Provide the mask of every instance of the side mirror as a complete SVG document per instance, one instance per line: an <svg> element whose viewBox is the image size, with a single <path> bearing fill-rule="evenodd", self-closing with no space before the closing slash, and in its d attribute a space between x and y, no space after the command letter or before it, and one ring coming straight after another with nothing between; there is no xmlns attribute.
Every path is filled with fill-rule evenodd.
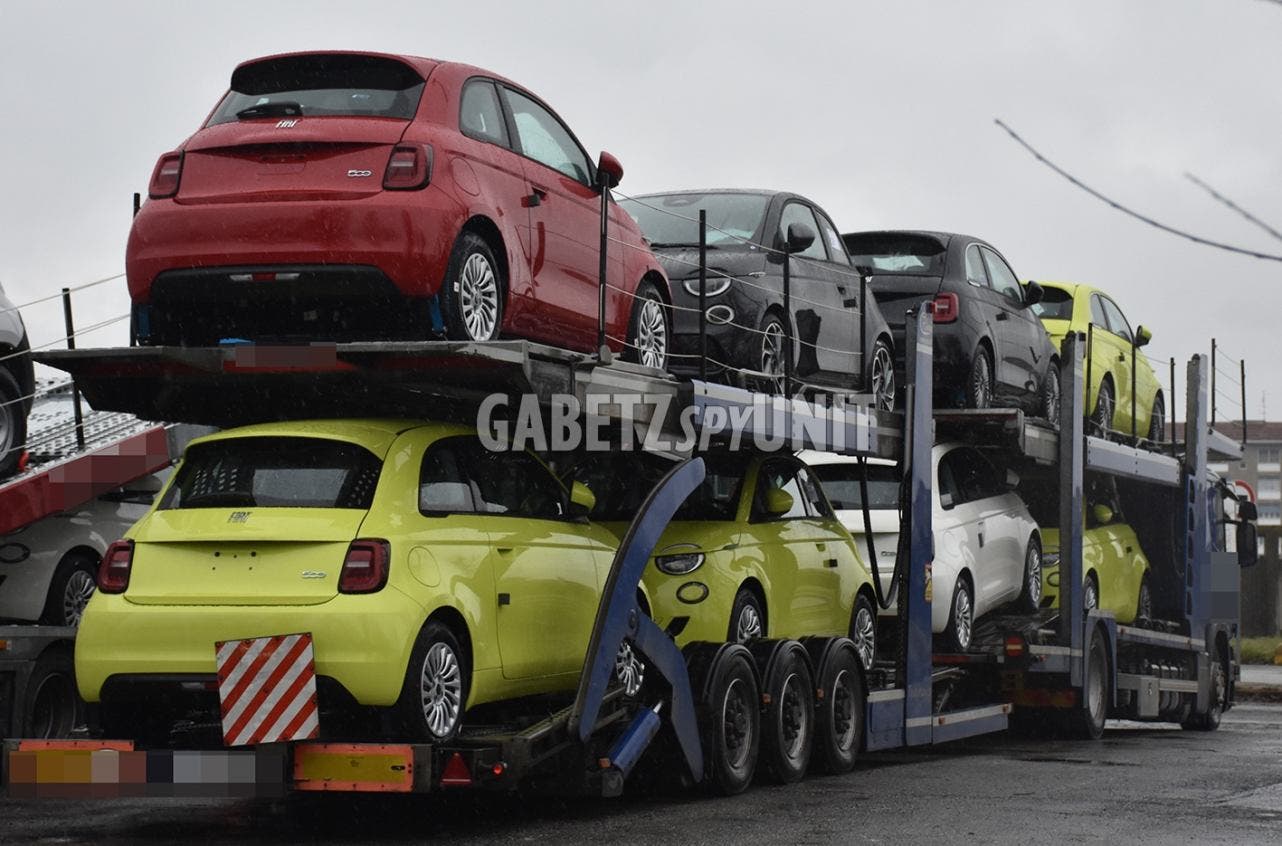
<svg viewBox="0 0 1282 846"><path fill-rule="evenodd" d="M582 514L588 514L595 508L596 502L596 498L593 492L586 485L578 481L572 483L570 494L570 500L573 505L580 509Z"/></svg>
<svg viewBox="0 0 1282 846"><path fill-rule="evenodd" d="M1258 533L1256 525L1250 522L1239 522L1236 529L1236 547L1238 559L1238 563L1241 568L1253 567L1258 561Z"/></svg>
<svg viewBox="0 0 1282 846"><path fill-rule="evenodd" d="M597 177L598 187L606 187L613 189L620 183L623 177L623 167L617 158L608 152L602 151L599 156L597 167Z"/></svg>
<svg viewBox="0 0 1282 846"><path fill-rule="evenodd" d="M1030 307L1039 303L1044 299L1044 290L1037 282L1030 280L1025 284L1025 305Z"/></svg>
<svg viewBox="0 0 1282 846"><path fill-rule="evenodd" d="M791 511L794 505L794 499L791 494L779 488L771 488L765 494L765 511L772 517L779 517Z"/></svg>
<svg viewBox="0 0 1282 846"><path fill-rule="evenodd" d="M1135 347L1143 347L1150 343L1152 336L1151 330L1142 325L1137 328L1135 335Z"/></svg>
<svg viewBox="0 0 1282 846"><path fill-rule="evenodd" d="M1097 525L1109 525L1113 520L1115 515L1113 511L1108 505L1102 504L1096 504L1092 510L1092 517Z"/></svg>
<svg viewBox="0 0 1282 846"><path fill-rule="evenodd" d="M1020 482L1020 476L1013 470L1007 468L1005 479L1006 486L1010 489L1014 489L1017 488Z"/></svg>
<svg viewBox="0 0 1282 846"><path fill-rule="evenodd" d="M793 223L788 226L785 241L785 251L790 254L802 252L809 248L814 242L816 235L812 228L804 223Z"/></svg>
<svg viewBox="0 0 1282 846"><path fill-rule="evenodd" d="M1254 522L1258 520L1258 509L1256 503L1249 500L1240 500L1237 504L1237 517L1238 521Z"/></svg>

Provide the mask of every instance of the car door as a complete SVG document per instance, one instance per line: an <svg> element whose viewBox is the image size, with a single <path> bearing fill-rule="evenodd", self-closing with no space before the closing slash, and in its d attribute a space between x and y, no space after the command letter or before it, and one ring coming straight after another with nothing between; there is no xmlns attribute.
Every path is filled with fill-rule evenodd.
<svg viewBox="0 0 1282 846"><path fill-rule="evenodd" d="M861 296L862 280L852 267L849 255L841 238L835 227L822 209L813 207L820 228L819 235L825 242L828 254L827 266L837 292L837 297L843 310L837 314L842 319L834 324L833 341L838 349L855 351L854 361L843 361L842 366L851 366L849 385L865 390L870 388L864 384L864 377L868 371L866 357L870 347L865 344L863 334L865 330L871 331L871 327L860 310L864 305ZM868 300L872 300L873 296L870 288L867 295Z"/></svg>
<svg viewBox="0 0 1282 846"><path fill-rule="evenodd" d="M960 482L966 471L963 452L969 448L957 447L941 455L936 471L938 512L934 521L935 567L934 576L938 583L935 592L935 602L947 604L951 601L953 581L962 570L970 571L976 596L987 594L991 589L987 586L991 578L984 563L983 536L981 525L981 512L976 500L969 500Z"/></svg>
<svg viewBox="0 0 1282 846"><path fill-rule="evenodd" d="M871 580L868 569L863 563L859 547L837 517L814 471L807 466L797 466L797 483L806 502L809 519L815 522L817 532L822 533L822 537L817 543L818 561L806 570L812 574L806 583L812 582L822 604L822 616L816 615L816 632L846 635L850 630L856 593L866 577Z"/></svg>
<svg viewBox="0 0 1282 846"><path fill-rule="evenodd" d="M600 193L592 186L593 168L586 153L571 133L553 112L524 92L505 86L503 92L517 137L515 147L522 155L524 172L529 186L529 234L533 283L536 300L546 304L550 320L569 334L563 343L578 349L594 348L597 328L600 230ZM612 258L612 277L618 281L622 271L618 255Z"/></svg>
<svg viewBox="0 0 1282 846"><path fill-rule="evenodd" d="M1041 374L1045 366L1044 339L1045 331L1033 310L1026 306L1023 286L1003 258L988 247L981 247L991 288L999 296L1000 310L996 316L1003 339L999 356L1005 360L1007 376L1004 380L1009 387L1020 393L1035 392L1040 386Z"/></svg>
<svg viewBox="0 0 1282 846"><path fill-rule="evenodd" d="M1112 395L1115 406L1119 403L1119 384L1122 375L1119 370L1121 351L1118 337L1111 330L1104 303L1104 299L1099 293L1093 293L1090 298L1091 328L1090 334L1091 338L1089 369L1089 383L1096 387L1098 398L1098 389L1107 374L1113 385ZM1113 420L1107 421L1107 425L1111 428L1117 419L1116 413ZM1093 414L1096 406L1092 404L1087 410L1088 414Z"/></svg>
<svg viewBox="0 0 1282 846"><path fill-rule="evenodd" d="M858 322L851 320L844 304L844 293L839 287L842 278L830 260L823 232L811 207L800 200L788 199L780 211L777 244L783 244L790 224L805 224L816 237L809 247L791 256L790 280L795 337L796 373L799 379L844 387L857 385L859 357L856 333L852 329Z"/></svg>
<svg viewBox="0 0 1282 846"><path fill-rule="evenodd" d="M1112 369L1116 383L1117 411L1115 421L1119 430L1126 432L1132 432L1132 381L1133 363L1132 359L1134 335L1128 322L1118 306L1106 296L1098 294L1108 321L1108 333L1113 355Z"/></svg>
<svg viewBox="0 0 1282 846"><path fill-rule="evenodd" d="M968 288L958 292L971 303L978 320L975 330L978 335L988 334L994 347L993 373L995 392L1002 385L1010 384L1015 377L1012 373L1006 348L1009 342L1007 327L1009 316L1005 300L990 284L988 270L978 244L971 244L966 247L964 258L964 272Z"/></svg>
<svg viewBox="0 0 1282 846"><path fill-rule="evenodd" d="M503 676L512 680L580 672L599 600L598 557L609 552L609 545L602 540L600 527L568 520L565 490L538 460L525 452L492 452L470 439L467 451L461 454L476 504L492 544L490 555L495 597L476 597L477 602L494 601Z"/></svg>
<svg viewBox="0 0 1282 846"><path fill-rule="evenodd" d="M1022 583L1023 545L1015 536L1015 513L1019 503L1018 496L1005 491L992 464L978 450L962 446L951 454L954 479L973 521L976 547L976 616L1016 596Z"/></svg>

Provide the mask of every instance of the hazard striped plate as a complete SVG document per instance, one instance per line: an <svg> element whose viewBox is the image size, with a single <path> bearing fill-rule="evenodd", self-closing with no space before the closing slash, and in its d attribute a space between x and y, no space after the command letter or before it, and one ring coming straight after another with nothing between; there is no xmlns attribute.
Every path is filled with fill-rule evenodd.
<svg viewBox="0 0 1282 846"><path fill-rule="evenodd" d="M309 633L303 633L217 643L217 669L224 741L227 746L240 746L316 738L319 730L312 637Z"/></svg>

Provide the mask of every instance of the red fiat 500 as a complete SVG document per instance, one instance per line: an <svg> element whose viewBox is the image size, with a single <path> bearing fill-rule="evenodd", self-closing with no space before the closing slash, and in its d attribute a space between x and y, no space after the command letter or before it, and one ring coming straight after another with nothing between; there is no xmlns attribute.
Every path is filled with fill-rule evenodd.
<svg viewBox="0 0 1282 846"><path fill-rule="evenodd" d="M616 185L623 167L607 152L594 164L566 125L533 94L494 74L466 65L405 56L332 52L281 55L248 61L234 70L229 90L198 132L156 163L146 203L135 218L127 249L128 285L134 305L134 335L141 344L204 345L232 338L255 340L491 339L515 336L588 352L596 348L601 184ZM612 205L605 326L613 349L653 367L666 364L670 295L666 278L631 217Z"/></svg>

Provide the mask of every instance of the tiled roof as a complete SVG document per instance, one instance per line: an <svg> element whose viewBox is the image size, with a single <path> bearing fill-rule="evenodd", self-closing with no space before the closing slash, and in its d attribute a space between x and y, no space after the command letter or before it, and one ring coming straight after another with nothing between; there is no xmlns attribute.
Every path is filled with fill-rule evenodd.
<svg viewBox="0 0 1282 846"><path fill-rule="evenodd" d="M1282 421L1247 420L1246 424L1248 445L1264 442L1282 442ZM1239 419L1234 421L1218 421L1214 427L1223 434L1236 440L1242 440L1242 423ZM1183 423L1175 423L1175 435L1178 440L1183 440Z"/></svg>

